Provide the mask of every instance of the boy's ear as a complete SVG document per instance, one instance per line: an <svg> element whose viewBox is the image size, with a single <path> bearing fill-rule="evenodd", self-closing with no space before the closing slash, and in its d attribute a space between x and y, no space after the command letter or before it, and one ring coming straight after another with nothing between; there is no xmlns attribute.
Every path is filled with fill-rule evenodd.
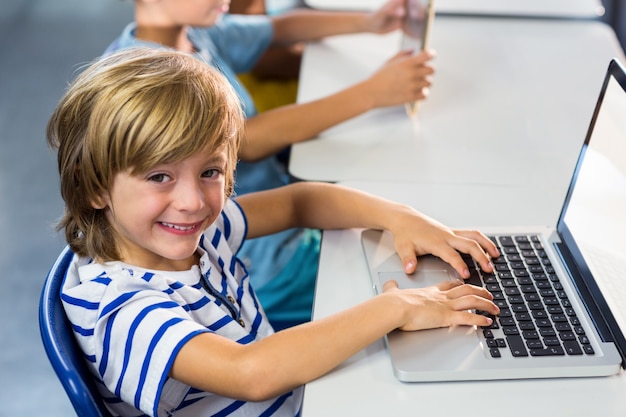
<svg viewBox="0 0 626 417"><path fill-rule="evenodd" d="M102 195L97 197L90 202L92 207L95 209L103 209L109 206L109 199L107 195Z"/></svg>

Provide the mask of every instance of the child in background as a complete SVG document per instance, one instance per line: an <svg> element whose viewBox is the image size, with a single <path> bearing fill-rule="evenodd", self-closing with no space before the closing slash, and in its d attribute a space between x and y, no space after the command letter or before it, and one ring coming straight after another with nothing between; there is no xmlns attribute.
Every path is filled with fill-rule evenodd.
<svg viewBox="0 0 626 417"><path fill-rule="evenodd" d="M251 96L258 112L263 112L278 107L296 103L299 75L304 47L304 42L294 44L284 45L270 45L249 72L237 74L239 80ZM229 12L235 14L262 15L275 15L302 6L299 1L281 1L277 2L261 0L231 0Z"/></svg>
<svg viewBox="0 0 626 417"><path fill-rule="evenodd" d="M232 197L236 161L245 121L235 92L221 73L183 52L140 48L118 52L91 65L74 80L52 114L47 131L48 143L57 150L62 195L66 211L59 225L75 255L60 292L64 307L106 404L114 415L193 416L299 416L304 384L314 380L395 328L409 331L453 325L489 326L492 320L471 310L499 313L490 293L482 288L451 281L423 289L400 290L395 281L386 282L383 293L335 315L274 333L255 295L247 271L236 255L244 240L295 227L328 228L374 228L390 231L407 274L415 271L418 255L431 253L449 262L464 279L470 275L459 253L468 253L487 271L493 271L489 258L499 255L490 239L477 231L452 230L406 206L333 184L300 182L266 191Z"/></svg>
<svg viewBox="0 0 626 417"><path fill-rule="evenodd" d="M245 135L239 153L240 161L237 165L235 191L239 195L255 191L272 189L291 182L284 163L276 156L292 144L313 138L325 129L377 107L392 106L423 99L427 93L433 68L427 63L433 55L428 51L413 56L412 51L400 52L369 78L333 95L308 103L285 106L258 113L250 96L237 80L237 74L249 71L270 45L289 44L318 39L331 35L361 32L386 33L400 28L404 12L403 0L391 0L374 13L347 13L294 10L273 17L228 14L228 0L135 0L135 19L109 47L105 54L128 47L141 46L168 48L190 53L220 70L237 90L246 116ZM247 241L239 255L250 271L257 294L276 329L310 320L319 253L320 231L294 228L266 237Z"/></svg>

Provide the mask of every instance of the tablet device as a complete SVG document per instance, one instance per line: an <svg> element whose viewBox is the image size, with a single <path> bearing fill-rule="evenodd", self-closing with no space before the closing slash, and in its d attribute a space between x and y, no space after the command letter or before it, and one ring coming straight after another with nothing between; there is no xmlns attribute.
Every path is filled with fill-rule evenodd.
<svg viewBox="0 0 626 417"><path fill-rule="evenodd" d="M402 28L403 32L401 42L401 50L411 49L414 53L419 53L428 47L429 43L430 32L433 22L435 13L434 4L434 0L405 0L406 17ZM406 103L407 114L412 117L416 114L418 106L418 102Z"/></svg>

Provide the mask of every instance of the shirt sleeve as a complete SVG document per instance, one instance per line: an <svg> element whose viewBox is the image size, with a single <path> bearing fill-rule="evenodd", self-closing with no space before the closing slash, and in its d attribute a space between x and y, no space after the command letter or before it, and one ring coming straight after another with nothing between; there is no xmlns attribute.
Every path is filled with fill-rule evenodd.
<svg viewBox="0 0 626 417"><path fill-rule="evenodd" d="M212 39L217 50L221 58L237 73L247 72L254 66L261 56L272 42L274 32L272 21L268 16L260 15L231 15L227 14L214 26L207 29L207 32Z"/></svg>
<svg viewBox="0 0 626 417"><path fill-rule="evenodd" d="M226 201L221 214L211 227L205 233L205 237L212 241L218 229L225 239L233 254L237 253L243 244L247 235L248 228L247 223L247 219L240 205L231 198Z"/></svg>

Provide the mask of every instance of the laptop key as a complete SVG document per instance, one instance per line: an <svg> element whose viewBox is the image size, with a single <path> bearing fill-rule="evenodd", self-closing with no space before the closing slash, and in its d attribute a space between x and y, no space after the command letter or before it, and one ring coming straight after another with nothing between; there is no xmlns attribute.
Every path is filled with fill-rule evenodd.
<svg viewBox="0 0 626 417"><path fill-rule="evenodd" d="M528 271L525 269L515 269L513 273L514 276L519 278L520 277L526 277L530 275Z"/></svg>
<svg viewBox="0 0 626 417"><path fill-rule="evenodd" d="M515 326L516 323L514 318L510 317L501 317L500 320L500 324L503 326Z"/></svg>
<svg viewBox="0 0 626 417"><path fill-rule="evenodd" d="M515 326L503 326L502 329L504 334L508 336L513 335L518 335L520 334L518 328Z"/></svg>
<svg viewBox="0 0 626 417"><path fill-rule="evenodd" d="M540 263L539 259L536 257L534 256L530 256L526 258L525 261L527 265L535 265Z"/></svg>
<svg viewBox="0 0 626 417"><path fill-rule="evenodd" d="M555 327L558 332L572 331L572 329L569 324L570 323L564 322L559 322L555 324Z"/></svg>
<svg viewBox="0 0 626 417"><path fill-rule="evenodd" d="M506 336L506 340L512 355L512 356L517 357L524 357L529 356L525 346L524 341L521 336L514 335L510 335Z"/></svg>
<svg viewBox="0 0 626 417"><path fill-rule="evenodd" d="M536 331L536 328L533 322L531 321L525 321L518 323L519 328L524 331L527 330L532 330Z"/></svg>
<svg viewBox="0 0 626 417"><path fill-rule="evenodd" d="M576 340L568 340L563 342L563 346L565 350L565 352L569 355L582 355L582 350L579 344L578 344Z"/></svg>
<svg viewBox="0 0 626 417"><path fill-rule="evenodd" d="M552 327L552 324L550 320L546 319L540 319L536 321L537 326L540 327Z"/></svg>
<svg viewBox="0 0 626 417"><path fill-rule="evenodd" d="M533 349L543 349L544 347L543 343L539 340L535 339L529 339L531 340L527 340L527 347L532 350Z"/></svg>
<svg viewBox="0 0 626 417"><path fill-rule="evenodd" d="M522 332L524 339L539 339L539 335L537 331L533 330L526 330Z"/></svg>
<svg viewBox="0 0 626 417"><path fill-rule="evenodd" d="M496 347L497 348L490 348L489 350L491 357L496 358L500 358L501 356L500 350Z"/></svg>
<svg viewBox="0 0 626 417"><path fill-rule="evenodd" d="M530 355L533 356L561 356L565 354L564 349L559 346L551 346L544 349L530 349Z"/></svg>
<svg viewBox="0 0 626 417"><path fill-rule="evenodd" d="M516 247L512 246L514 247L503 247L501 252L503 252L506 254L519 254Z"/></svg>
<svg viewBox="0 0 626 417"><path fill-rule="evenodd" d="M558 338L556 337L545 337L543 340L544 344L547 346L560 346L560 342Z"/></svg>
<svg viewBox="0 0 626 417"><path fill-rule="evenodd" d="M584 350L586 354L590 355L594 355L595 353L594 349L593 348L590 344L585 344L587 345L583 345L583 350Z"/></svg>
<svg viewBox="0 0 626 417"><path fill-rule="evenodd" d="M482 287L482 282L476 270L471 270L471 274L469 279L465 280L466 283L469 284L480 287Z"/></svg>
<svg viewBox="0 0 626 417"><path fill-rule="evenodd" d="M494 274L487 273L483 273L483 282L486 284L495 283L499 282Z"/></svg>

